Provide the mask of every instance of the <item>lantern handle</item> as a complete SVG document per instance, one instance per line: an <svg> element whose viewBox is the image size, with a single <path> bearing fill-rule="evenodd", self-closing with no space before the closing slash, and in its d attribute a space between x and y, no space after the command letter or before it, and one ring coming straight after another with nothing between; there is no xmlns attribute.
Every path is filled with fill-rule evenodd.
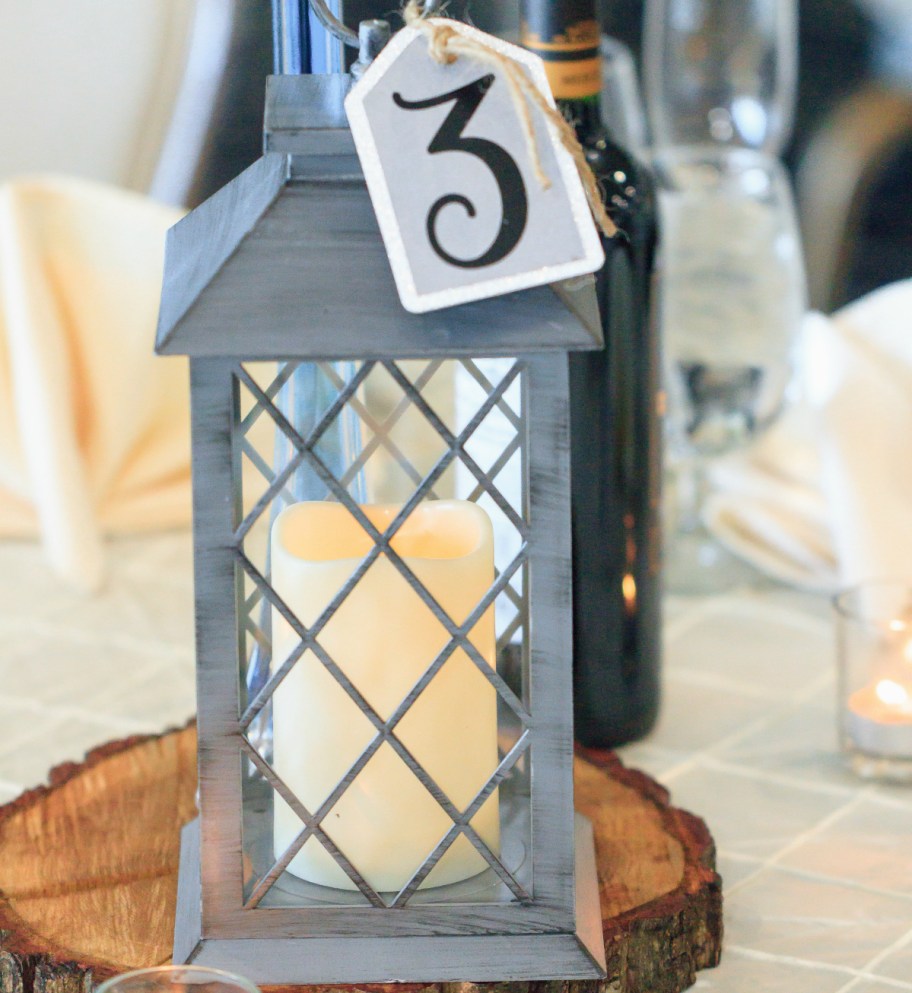
<svg viewBox="0 0 912 993"><path fill-rule="evenodd" d="M325 0L309 0L311 9L321 25L337 39L349 47L360 48L362 43L359 33L350 28L330 10ZM423 0L423 9L425 14L432 14L440 5L442 0Z"/></svg>
<svg viewBox="0 0 912 993"><path fill-rule="evenodd" d="M359 34L347 26L330 10L325 0L309 0L311 9L322 26L338 40L350 47L359 48Z"/></svg>

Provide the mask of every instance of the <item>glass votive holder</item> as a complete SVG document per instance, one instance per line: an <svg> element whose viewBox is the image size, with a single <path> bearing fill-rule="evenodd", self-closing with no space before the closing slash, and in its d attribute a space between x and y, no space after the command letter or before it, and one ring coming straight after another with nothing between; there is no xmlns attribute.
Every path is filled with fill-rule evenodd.
<svg viewBox="0 0 912 993"><path fill-rule="evenodd" d="M842 747L853 770L862 777L912 782L912 581L869 581L837 594L833 601L837 616L839 717Z"/></svg>
<svg viewBox="0 0 912 993"><path fill-rule="evenodd" d="M96 989L95 993L260 993L258 987L244 978L229 972L190 965L166 965L166 966L146 968L124 973L107 980Z"/></svg>

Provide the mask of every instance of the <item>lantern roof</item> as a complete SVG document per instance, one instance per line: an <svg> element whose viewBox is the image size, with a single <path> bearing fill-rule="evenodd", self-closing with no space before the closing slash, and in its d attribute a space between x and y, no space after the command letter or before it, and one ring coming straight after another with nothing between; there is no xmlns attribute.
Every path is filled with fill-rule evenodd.
<svg viewBox="0 0 912 993"><path fill-rule="evenodd" d="M254 359L394 358L471 355L478 356L595 349L603 343L592 275L422 314L408 313L400 303L380 232L352 143L342 104L349 83L342 77L292 76L271 78L267 93L265 155L175 226L168 234L156 351L163 354Z"/></svg>

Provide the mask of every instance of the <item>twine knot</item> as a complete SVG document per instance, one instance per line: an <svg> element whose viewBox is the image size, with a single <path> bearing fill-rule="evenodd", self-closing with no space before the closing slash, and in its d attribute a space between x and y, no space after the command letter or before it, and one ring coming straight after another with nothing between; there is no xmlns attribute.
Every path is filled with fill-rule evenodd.
<svg viewBox="0 0 912 993"><path fill-rule="evenodd" d="M573 129L560 112L552 106L518 63L481 42L465 36L443 18L428 18L419 0L408 0L403 10L403 17L406 24L423 32L427 38L429 54L437 62L444 65L452 64L462 55L484 63L501 71L509 85L514 106L524 134L533 170L543 190L551 188L551 182L544 170L536 141L534 119L529 107L535 107L555 128L562 145L572 156L584 188L590 210L597 225L606 237L614 237L618 229L607 213L601 197L598 184Z"/></svg>
<svg viewBox="0 0 912 993"><path fill-rule="evenodd" d="M457 60L458 56L453 52L447 50L448 46L458 33L452 26L444 24L433 25L433 30L426 32L428 39L429 53L434 60L441 64L451 64ZM417 16L430 27L430 23L422 15ZM410 6L417 6L417 0L411 0ZM406 23L414 24L414 17L411 22Z"/></svg>

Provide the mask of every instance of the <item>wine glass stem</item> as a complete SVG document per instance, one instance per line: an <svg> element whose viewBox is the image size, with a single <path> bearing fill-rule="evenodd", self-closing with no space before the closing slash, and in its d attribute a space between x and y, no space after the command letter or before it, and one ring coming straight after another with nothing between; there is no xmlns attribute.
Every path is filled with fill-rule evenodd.
<svg viewBox="0 0 912 993"><path fill-rule="evenodd" d="M679 465L676 483L677 507L677 531L686 534L693 534L704 529L701 512L709 493L709 487L706 457L695 452L682 459Z"/></svg>

